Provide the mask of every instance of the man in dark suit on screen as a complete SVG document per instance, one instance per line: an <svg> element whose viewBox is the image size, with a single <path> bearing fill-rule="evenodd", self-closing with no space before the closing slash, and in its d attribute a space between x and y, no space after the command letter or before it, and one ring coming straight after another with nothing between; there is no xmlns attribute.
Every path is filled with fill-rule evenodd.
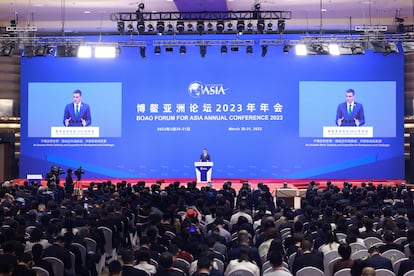
<svg viewBox="0 0 414 276"><path fill-rule="evenodd" d="M75 90L73 93L73 103L67 104L64 113L63 124L68 127L75 126L87 126L91 125L91 118L90 109L88 104L82 102L82 92L79 90Z"/></svg>
<svg viewBox="0 0 414 276"><path fill-rule="evenodd" d="M204 148L202 154L200 156L200 162L210 162L211 160L209 153L208 153L206 148Z"/></svg>
<svg viewBox="0 0 414 276"><path fill-rule="evenodd" d="M338 105L337 109L336 118L336 126L363 126L365 122L364 111L362 103L355 102L355 91L352 89L347 89L346 92L346 101Z"/></svg>

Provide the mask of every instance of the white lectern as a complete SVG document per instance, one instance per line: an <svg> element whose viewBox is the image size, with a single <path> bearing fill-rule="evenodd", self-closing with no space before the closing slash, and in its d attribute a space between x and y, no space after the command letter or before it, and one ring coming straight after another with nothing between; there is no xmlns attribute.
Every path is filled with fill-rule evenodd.
<svg viewBox="0 0 414 276"><path fill-rule="evenodd" d="M211 180L212 170L213 162L195 162L194 164L196 172L197 180L197 182L210 182Z"/></svg>

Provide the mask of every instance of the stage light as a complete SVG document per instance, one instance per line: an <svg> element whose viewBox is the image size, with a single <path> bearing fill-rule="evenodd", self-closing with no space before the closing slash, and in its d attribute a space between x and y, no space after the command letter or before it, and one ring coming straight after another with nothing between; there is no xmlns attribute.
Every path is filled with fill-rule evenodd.
<svg viewBox="0 0 414 276"><path fill-rule="evenodd" d="M265 23L264 19L259 19L257 23L257 30L259 33L263 33L265 27Z"/></svg>
<svg viewBox="0 0 414 276"><path fill-rule="evenodd" d="M227 54L227 46L226 45L222 45L221 48L221 54Z"/></svg>
<svg viewBox="0 0 414 276"><path fill-rule="evenodd" d="M281 19L279 19L277 23L278 33L281 34L284 32L285 26L285 20Z"/></svg>
<svg viewBox="0 0 414 276"><path fill-rule="evenodd" d="M239 34L242 34L245 28L245 24L243 20L238 20L237 23L237 30Z"/></svg>
<svg viewBox="0 0 414 276"><path fill-rule="evenodd" d="M77 57L78 53L78 50L79 46L73 45L58 45L56 48L55 57Z"/></svg>
<svg viewBox="0 0 414 276"><path fill-rule="evenodd" d="M91 58L92 54L92 48L89 46L80 46L78 49L77 57L82 58Z"/></svg>
<svg viewBox="0 0 414 276"><path fill-rule="evenodd" d="M187 30L190 32L194 31L193 30L193 26L190 22L187 26Z"/></svg>
<svg viewBox="0 0 414 276"><path fill-rule="evenodd" d="M206 54L206 45L200 45L200 54L202 58L204 58Z"/></svg>
<svg viewBox="0 0 414 276"><path fill-rule="evenodd" d="M165 52L173 52L174 48L172 47L166 47L165 50Z"/></svg>
<svg viewBox="0 0 414 276"><path fill-rule="evenodd" d="M183 20L178 20L176 26L176 31L177 29L178 33L180 33L184 32L184 27L185 29L184 22Z"/></svg>
<svg viewBox="0 0 414 276"><path fill-rule="evenodd" d="M205 25L204 27L204 21L200 20L198 21L197 22L197 26L196 24L197 31L200 35L201 34L204 32Z"/></svg>
<svg viewBox="0 0 414 276"><path fill-rule="evenodd" d="M0 56L12 56L14 51L14 45L3 45L0 49Z"/></svg>
<svg viewBox="0 0 414 276"><path fill-rule="evenodd" d="M233 29L233 25L230 21L227 25L227 31L232 31Z"/></svg>
<svg viewBox="0 0 414 276"><path fill-rule="evenodd" d="M250 21L247 25L247 30L248 32L252 32L253 30L253 25Z"/></svg>
<svg viewBox="0 0 414 276"><path fill-rule="evenodd" d="M152 24L148 24L147 28L148 26L148 32L154 32L154 26Z"/></svg>
<svg viewBox="0 0 414 276"><path fill-rule="evenodd" d="M332 55L340 55L340 51L339 46L338 44L329 44L328 48L329 50L329 54Z"/></svg>
<svg viewBox="0 0 414 276"><path fill-rule="evenodd" d="M239 48L236 46L231 46L230 49L232 52L238 52Z"/></svg>
<svg viewBox="0 0 414 276"><path fill-rule="evenodd" d="M349 48L351 49L351 53L354 54L365 54L365 50L363 46L359 45L353 45Z"/></svg>
<svg viewBox="0 0 414 276"><path fill-rule="evenodd" d="M207 25L207 32L213 32L214 30L213 29L213 25L210 21Z"/></svg>
<svg viewBox="0 0 414 276"><path fill-rule="evenodd" d="M133 33L134 29L132 24L130 22L127 26L128 33L131 34Z"/></svg>
<svg viewBox="0 0 414 276"><path fill-rule="evenodd" d="M269 32L273 31L273 26L272 22L269 22L267 25L267 31Z"/></svg>
<svg viewBox="0 0 414 276"><path fill-rule="evenodd" d="M137 30L139 34L143 34L145 31L145 25L143 21L141 21L137 23Z"/></svg>
<svg viewBox="0 0 414 276"><path fill-rule="evenodd" d="M266 56L267 52L267 45L262 45L261 47L262 49L261 56L264 57Z"/></svg>
<svg viewBox="0 0 414 276"><path fill-rule="evenodd" d="M382 53L385 55L392 53L398 53L399 51L395 43L382 40L378 40L376 41L372 41L371 44L372 47L374 52L378 53Z"/></svg>
<svg viewBox="0 0 414 276"><path fill-rule="evenodd" d="M181 54L185 54L186 52L186 47L183 45L181 45L179 49L179 53Z"/></svg>
<svg viewBox="0 0 414 276"><path fill-rule="evenodd" d="M253 52L253 46L252 45L248 45L246 48L246 53L248 54L252 54Z"/></svg>
<svg viewBox="0 0 414 276"><path fill-rule="evenodd" d="M142 46L140 48L140 56L143 58L147 57L146 56L146 47Z"/></svg>
<svg viewBox="0 0 414 276"><path fill-rule="evenodd" d="M160 33L160 35L164 32L165 28L165 23L162 21L158 21L157 24L157 31L159 35Z"/></svg>
<svg viewBox="0 0 414 276"><path fill-rule="evenodd" d="M95 58L115 58L116 56L116 47L114 46L96 46L95 49Z"/></svg>
<svg viewBox="0 0 414 276"><path fill-rule="evenodd" d="M138 9L142 11L143 9L144 11L145 7L144 3L139 3L138 8Z"/></svg>
<svg viewBox="0 0 414 276"><path fill-rule="evenodd" d="M159 46L155 46L154 48L154 52L157 56L158 55L161 53L161 47Z"/></svg>
<svg viewBox="0 0 414 276"><path fill-rule="evenodd" d="M222 33L224 30L224 21L222 20L218 20L216 25L216 29L217 33Z"/></svg>
<svg viewBox="0 0 414 276"><path fill-rule="evenodd" d="M123 35L124 34L125 24L123 21L118 21L117 24L117 29L119 33Z"/></svg>
<svg viewBox="0 0 414 276"><path fill-rule="evenodd" d="M33 45L26 45L28 46L24 46L23 51L23 52L22 56L25 57L33 57L35 54L35 50Z"/></svg>
<svg viewBox="0 0 414 276"><path fill-rule="evenodd" d="M303 56L307 55L307 49L305 44L296 44L295 47L295 51L296 55Z"/></svg>
<svg viewBox="0 0 414 276"><path fill-rule="evenodd" d="M254 6L254 9L257 11L259 11L261 7L260 3L256 3Z"/></svg>
<svg viewBox="0 0 414 276"><path fill-rule="evenodd" d="M174 33L174 29L172 24L171 23L167 25L167 33L171 34Z"/></svg>
<svg viewBox="0 0 414 276"><path fill-rule="evenodd" d="M292 46L290 45L284 45L283 47L283 51L286 55L287 54L289 53Z"/></svg>

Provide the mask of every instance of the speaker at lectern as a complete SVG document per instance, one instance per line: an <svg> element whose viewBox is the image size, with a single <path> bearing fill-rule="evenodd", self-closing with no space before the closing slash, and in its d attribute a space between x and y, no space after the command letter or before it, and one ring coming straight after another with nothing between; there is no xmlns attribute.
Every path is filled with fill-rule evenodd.
<svg viewBox="0 0 414 276"><path fill-rule="evenodd" d="M212 173L213 162L195 162L194 164L196 173L197 181L198 182L210 182Z"/></svg>

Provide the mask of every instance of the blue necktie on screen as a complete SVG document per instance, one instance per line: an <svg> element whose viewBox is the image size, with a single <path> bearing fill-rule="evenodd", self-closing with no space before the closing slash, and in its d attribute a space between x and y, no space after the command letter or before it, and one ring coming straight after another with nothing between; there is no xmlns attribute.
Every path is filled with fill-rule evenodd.
<svg viewBox="0 0 414 276"><path fill-rule="evenodd" d="M75 116L78 117L79 113L79 105L75 105Z"/></svg>
<svg viewBox="0 0 414 276"><path fill-rule="evenodd" d="M348 116L351 117L352 115L352 105L348 105Z"/></svg>

